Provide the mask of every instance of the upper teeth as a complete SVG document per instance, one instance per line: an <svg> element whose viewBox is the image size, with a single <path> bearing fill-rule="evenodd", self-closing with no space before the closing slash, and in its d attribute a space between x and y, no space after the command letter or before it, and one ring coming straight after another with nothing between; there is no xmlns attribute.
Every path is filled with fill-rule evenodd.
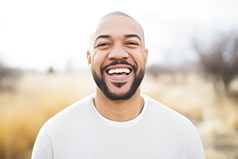
<svg viewBox="0 0 238 159"><path fill-rule="evenodd" d="M126 74L130 73L130 69L126 68L118 68L114 69L110 69L108 72L109 74L120 73L128 73Z"/></svg>

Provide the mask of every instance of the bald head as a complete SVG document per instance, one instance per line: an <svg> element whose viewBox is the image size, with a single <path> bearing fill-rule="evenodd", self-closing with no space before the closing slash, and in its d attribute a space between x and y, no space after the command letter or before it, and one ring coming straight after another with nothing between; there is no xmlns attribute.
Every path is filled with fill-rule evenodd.
<svg viewBox="0 0 238 159"><path fill-rule="evenodd" d="M102 34L109 35L116 32L121 33L119 32L126 34L134 34L138 36L142 42L143 44L143 46L145 46L144 34L143 28L141 26L135 19L128 15L122 12L118 11L114 12L112 12L108 14L107 14L101 18L91 38L91 47L97 38L97 37Z"/></svg>
<svg viewBox="0 0 238 159"><path fill-rule="evenodd" d="M113 12L107 14L103 17L102 18L102 19L107 17L110 16L116 16L114 15L124 16L129 18L135 22L140 28L143 34L143 39L144 37L144 32L142 27L139 23L138 21L137 21L133 18L127 14L123 12L117 11Z"/></svg>

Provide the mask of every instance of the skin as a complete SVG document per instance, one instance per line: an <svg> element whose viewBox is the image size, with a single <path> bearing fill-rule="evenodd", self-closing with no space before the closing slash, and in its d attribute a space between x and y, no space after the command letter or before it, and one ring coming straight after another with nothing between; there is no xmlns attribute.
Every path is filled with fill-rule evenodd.
<svg viewBox="0 0 238 159"><path fill-rule="evenodd" d="M91 41L91 49L87 53L88 63L91 67L92 74L97 85L94 101L95 106L99 113L106 118L115 121L127 121L132 119L139 115L143 108L144 102L143 98L141 96L141 92L140 83L144 76L147 59L148 51L145 47L144 40L144 34L142 29L138 23L133 19L125 15L118 13L114 14L110 14L102 18L97 27ZM109 75L108 71L122 70L120 69L130 70L130 73L125 73Z"/></svg>

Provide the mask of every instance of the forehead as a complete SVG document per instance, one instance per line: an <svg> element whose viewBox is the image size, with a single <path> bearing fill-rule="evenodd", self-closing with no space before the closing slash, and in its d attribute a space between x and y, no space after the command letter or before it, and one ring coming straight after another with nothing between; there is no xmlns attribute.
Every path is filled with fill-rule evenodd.
<svg viewBox="0 0 238 159"><path fill-rule="evenodd" d="M98 36L103 35L117 36L123 36L127 34L134 34L138 35L142 40L143 38L143 33L142 29L138 23L134 20L129 17L122 15L111 15L103 18L99 23L97 28L96 29L93 39L95 40Z"/></svg>

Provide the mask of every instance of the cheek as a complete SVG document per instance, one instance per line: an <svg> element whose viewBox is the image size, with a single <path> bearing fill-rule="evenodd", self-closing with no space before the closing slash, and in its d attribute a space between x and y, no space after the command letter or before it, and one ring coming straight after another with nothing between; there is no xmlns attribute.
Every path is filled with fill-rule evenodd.
<svg viewBox="0 0 238 159"><path fill-rule="evenodd" d="M103 64L103 63L105 56L102 55L104 54L96 53L92 58L92 62L91 67L92 65L92 70L93 70L98 74L100 74L100 69Z"/></svg>
<svg viewBox="0 0 238 159"><path fill-rule="evenodd" d="M144 68L146 65L147 61L147 57L145 56L146 55L141 52L135 52L137 53L133 54L135 62L137 63L138 67L140 67Z"/></svg>

